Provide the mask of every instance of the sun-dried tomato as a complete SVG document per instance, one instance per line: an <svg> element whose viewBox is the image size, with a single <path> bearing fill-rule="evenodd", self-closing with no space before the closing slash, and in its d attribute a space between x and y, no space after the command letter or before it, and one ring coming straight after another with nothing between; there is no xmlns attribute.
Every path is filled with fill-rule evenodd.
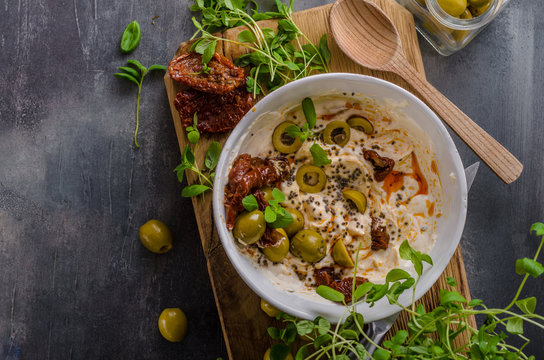
<svg viewBox="0 0 544 360"><path fill-rule="evenodd" d="M208 64L208 70L203 72L202 55L194 52L189 52L182 55L170 62L169 69L170 77L174 80L194 89L204 92L215 94L224 94L232 91L245 83L245 75L243 69L235 66L230 60L216 52Z"/></svg>
<svg viewBox="0 0 544 360"><path fill-rule="evenodd" d="M371 245L371 249L374 251L387 249L389 242L390 238L388 233L386 227L381 225L380 221L373 217L372 216L371 229L371 238L372 242Z"/></svg>
<svg viewBox="0 0 544 360"><path fill-rule="evenodd" d="M183 90L177 94L174 104L180 115L182 122L185 127L193 125L193 117L196 112L198 120L197 129L203 133L218 133L233 129L244 115L251 109L254 104L254 100L251 94L242 87L223 95L210 94L190 89Z"/></svg>
<svg viewBox="0 0 544 360"><path fill-rule="evenodd" d="M283 238L283 234L282 234L278 231L275 229L268 227L267 226L263 235L259 241L259 246L263 248L279 246L282 238Z"/></svg>
<svg viewBox="0 0 544 360"><path fill-rule="evenodd" d="M288 177L290 173L290 164L287 158L281 157L269 158L263 159L246 154L240 154L235 160L229 174L229 181L225 188L225 204L227 216L227 229L232 230L238 212L243 211L242 199L256 189L261 188L266 185L275 185Z"/></svg>
<svg viewBox="0 0 544 360"><path fill-rule="evenodd" d="M350 303L352 299L353 281L353 277L349 278L345 278L341 280L337 280L332 282L328 286L344 294L346 303ZM368 281L366 278L357 276L356 279L356 287Z"/></svg>
<svg viewBox="0 0 544 360"><path fill-rule="evenodd" d="M383 181L388 174L392 171L395 164L394 160L384 157L380 156L376 151L372 150L363 150L364 159L372 163L374 172L374 179L379 182Z"/></svg>
<svg viewBox="0 0 544 360"><path fill-rule="evenodd" d="M324 268L316 269L314 271L314 276L316 283L316 285L324 285L328 286L331 283L336 280L338 280L338 278L334 271L334 267L322 267Z"/></svg>

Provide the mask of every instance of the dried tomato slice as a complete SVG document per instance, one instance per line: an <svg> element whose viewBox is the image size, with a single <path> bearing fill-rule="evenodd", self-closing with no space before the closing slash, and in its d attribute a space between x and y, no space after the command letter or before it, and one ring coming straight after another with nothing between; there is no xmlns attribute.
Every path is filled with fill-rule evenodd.
<svg viewBox="0 0 544 360"><path fill-rule="evenodd" d="M380 226L381 222L374 217L372 217L371 226L371 249L374 251L380 250L384 250L388 248L389 241L390 239L389 235L385 226Z"/></svg>
<svg viewBox="0 0 544 360"><path fill-rule="evenodd" d="M349 278L345 278L341 280L336 280L329 284L329 288L330 287L344 294L345 298L345 302L347 303L351 302L352 298L353 281L353 277ZM357 276L356 279L356 287L368 281L366 278Z"/></svg>
<svg viewBox="0 0 544 360"><path fill-rule="evenodd" d="M232 91L245 83L245 75L243 69L235 66L229 59L217 53L216 52L208 64L209 72L203 72L202 55L192 52L183 54L170 62L169 67L170 77L174 80L194 89L204 92L215 94L225 94Z"/></svg>
<svg viewBox="0 0 544 360"><path fill-rule="evenodd" d="M372 163L374 171L374 176L375 180L379 182L383 181L388 174L392 171L395 164L394 160L384 157L380 156L376 151L372 150L363 150L364 159Z"/></svg>
<svg viewBox="0 0 544 360"><path fill-rule="evenodd" d="M184 90L178 93L174 102L175 106L179 113L183 124L186 127L193 124L193 115L197 112L198 122L198 130L203 133L218 133L233 129L244 115L251 109L254 104L254 100L251 94L242 87L228 93L221 95L205 93L191 89Z"/></svg>

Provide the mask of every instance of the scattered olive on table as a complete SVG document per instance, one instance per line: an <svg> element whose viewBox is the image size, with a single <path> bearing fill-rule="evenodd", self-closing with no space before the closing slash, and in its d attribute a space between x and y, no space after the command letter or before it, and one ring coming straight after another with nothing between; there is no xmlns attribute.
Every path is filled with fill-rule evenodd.
<svg viewBox="0 0 544 360"><path fill-rule="evenodd" d="M139 237L142 244L150 251L154 253L160 254L168 252L172 248L173 244L173 239L172 234L169 228L162 222L158 220L152 219L143 224L139 229Z"/></svg>
<svg viewBox="0 0 544 360"><path fill-rule="evenodd" d="M269 317L273 317L274 318L281 313L281 310L278 309L274 306L262 298L261 297L260 303L260 307L262 311L266 313Z"/></svg>
<svg viewBox="0 0 544 360"><path fill-rule="evenodd" d="M270 360L270 356L271 348L268 348L264 355L263 360ZM293 360L293 356L289 353L285 358L285 360Z"/></svg>
<svg viewBox="0 0 544 360"><path fill-rule="evenodd" d="M158 327L161 334L165 339L171 342L179 342L186 336L187 330L187 318L185 314L181 309L177 308L167 308L162 311L159 317L158 322Z"/></svg>

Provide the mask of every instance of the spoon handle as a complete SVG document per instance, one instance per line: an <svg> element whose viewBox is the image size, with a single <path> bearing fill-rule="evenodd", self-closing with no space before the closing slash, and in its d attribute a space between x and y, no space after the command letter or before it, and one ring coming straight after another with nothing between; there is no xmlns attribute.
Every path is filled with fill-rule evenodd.
<svg viewBox="0 0 544 360"><path fill-rule="evenodd" d="M523 166L510 152L484 130L473 121L441 93L429 83L411 66L406 61L396 61L391 64L391 71L396 73L402 77L413 87L417 90L424 100L443 120L492 170L503 181L508 184L512 182L518 178L522 172Z"/></svg>

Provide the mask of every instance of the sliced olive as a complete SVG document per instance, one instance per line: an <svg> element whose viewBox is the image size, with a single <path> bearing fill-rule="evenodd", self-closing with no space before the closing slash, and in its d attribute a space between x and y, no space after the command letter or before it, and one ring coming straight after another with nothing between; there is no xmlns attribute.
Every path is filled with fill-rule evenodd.
<svg viewBox="0 0 544 360"><path fill-rule="evenodd" d="M373 134L374 130L374 128L372 124L367 118L360 116L353 116L347 120L347 123L350 127L363 132L369 135Z"/></svg>
<svg viewBox="0 0 544 360"><path fill-rule="evenodd" d="M335 144L341 146L341 147L347 144L350 138L350 128L348 124L343 121L336 120L329 122L323 131L323 138L325 143L331 145Z"/></svg>
<svg viewBox="0 0 544 360"><path fill-rule="evenodd" d="M185 336L187 332L187 318L185 314L181 309L177 308L165 308L162 312L159 317L158 324L159 330L162 336L167 340L171 342L178 342L182 340Z"/></svg>
<svg viewBox="0 0 544 360"><path fill-rule="evenodd" d="M303 145L299 138L292 138L285 130L290 126L296 125L289 121L285 121L278 125L275 129L272 136L272 141L275 149L280 152L285 154L294 153Z"/></svg>
<svg viewBox="0 0 544 360"><path fill-rule="evenodd" d="M282 312L282 311L278 309L274 306L272 305L262 298L261 298L260 302L260 306L261 310L267 314L269 316L274 318L279 314Z"/></svg>
<svg viewBox="0 0 544 360"><path fill-rule="evenodd" d="M264 215L260 210L256 210L249 212L245 212L239 215L236 220L234 226L233 231L233 235L235 239L239 240L248 245L253 244L259 240L264 233L266 226Z"/></svg>
<svg viewBox="0 0 544 360"><path fill-rule="evenodd" d="M326 186L327 180L325 172L319 167L312 165L307 164L302 166L297 170L296 177L296 181L302 191L309 193L318 193Z"/></svg>
<svg viewBox="0 0 544 360"><path fill-rule="evenodd" d="M289 240L286 233L283 229L279 228L274 230L277 231L282 235L280 242L277 246L272 246L263 248L262 250L265 256L271 261L275 262L279 262L284 259L289 251Z"/></svg>
<svg viewBox="0 0 544 360"><path fill-rule="evenodd" d="M360 192L355 190L344 190L342 193L344 197L345 198L353 202L357 208L359 212L363 213L365 212L367 203L366 196Z"/></svg>
<svg viewBox="0 0 544 360"><path fill-rule="evenodd" d="M334 246L333 245L333 250L332 255L336 263L342 266L347 267L354 267L354 265L353 261L342 240L343 239L338 239L338 240Z"/></svg>
<svg viewBox="0 0 544 360"><path fill-rule="evenodd" d="M304 225L305 222L304 217L300 211L293 208L286 208L287 212L290 213L293 218L293 222L292 222L287 226L283 228L288 236L291 237L297 233L299 231L303 229Z"/></svg>
<svg viewBox="0 0 544 360"><path fill-rule="evenodd" d="M171 232L167 226L162 222L158 220L152 219L142 225L139 229L139 237L142 244L150 251L160 254L168 252L172 248L173 242L173 238Z"/></svg>
<svg viewBox="0 0 544 360"><path fill-rule="evenodd" d="M292 239L290 249L291 253L309 263L316 263L324 257L326 253L326 245L322 236L315 231L307 229L298 232Z"/></svg>
<svg viewBox="0 0 544 360"><path fill-rule="evenodd" d="M272 359L270 357L271 348L268 348L265 353L263 359L264 360L268 360ZM293 360L293 357L290 352L285 358L284 360Z"/></svg>

